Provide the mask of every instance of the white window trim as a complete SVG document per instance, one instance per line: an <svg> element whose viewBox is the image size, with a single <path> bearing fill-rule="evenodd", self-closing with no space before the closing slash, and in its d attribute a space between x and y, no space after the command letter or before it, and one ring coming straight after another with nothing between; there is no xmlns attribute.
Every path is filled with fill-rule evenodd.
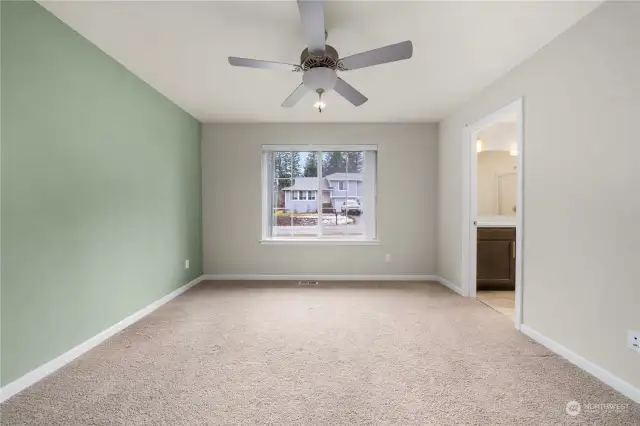
<svg viewBox="0 0 640 426"><path fill-rule="evenodd" d="M299 191L295 190L291 190L291 200L294 201L298 201L300 200L299 195Z"/></svg>
<svg viewBox="0 0 640 426"><path fill-rule="evenodd" d="M381 245L379 240L348 238L324 238L320 237L316 238L295 238L279 237L273 238L260 239L260 244L273 245L334 245L338 246L342 245L347 246L364 246Z"/></svg>
<svg viewBox="0 0 640 426"><path fill-rule="evenodd" d="M377 145L315 145L311 144L307 145L262 145L262 152L279 151L300 151L304 152L321 151L327 152L334 151L377 151L378 149Z"/></svg>
<svg viewBox="0 0 640 426"><path fill-rule="evenodd" d="M259 242L263 244L287 245L379 245L381 241L377 237L376 208L377 204L377 145L262 145L262 237ZM364 195L365 200L363 204L366 215L364 236L350 236L322 235L322 220L318 223L320 235L316 237L271 237L270 232L272 211L271 204L272 164L269 154L274 151L295 151L318 152L343 151L364 151L365 155L363 181L372 183L365 186ZM317 195L321 192L319 188L316 195L317 211L321 214L323 197ZM322 181L322 168L318 167L318 181ZM321 165L321 159L318 160Z"/></svg>
<svg viewBox="0 0 640 426"><path fill-rule="evenodd" d="M307 195L308 197L308 194L306 190L301 190L303 191L299 191L299 200L303 201L307 201L308 200ZM303 197L304 194L304 199Z"/></svg>

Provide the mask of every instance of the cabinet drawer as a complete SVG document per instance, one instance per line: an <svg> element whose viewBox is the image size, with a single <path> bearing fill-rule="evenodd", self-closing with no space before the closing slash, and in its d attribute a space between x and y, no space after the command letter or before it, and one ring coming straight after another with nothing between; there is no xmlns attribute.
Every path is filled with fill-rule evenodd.
<svg viewBox="0 0 640 426"><path fill-rule="evenodd" d="M477 228L477 241L506 240L515 240L515 228Z"/></svg>

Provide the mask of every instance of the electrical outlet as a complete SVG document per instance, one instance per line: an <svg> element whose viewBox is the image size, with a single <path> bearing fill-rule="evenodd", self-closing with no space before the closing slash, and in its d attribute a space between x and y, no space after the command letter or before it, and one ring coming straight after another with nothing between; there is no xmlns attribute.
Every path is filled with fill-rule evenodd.
<svg viewBox="0 0 640 426"><path fill-rule="evenodd" d="M386 262L388 263L392 261L392 258L390 253L387 253L385 257Z"/></svg>
<svg viewBox="0 0 640 426"><path fill-rule="evenodd" d="M630 349L640 353L640 331L629 330L628 333L628 337L627 342L628 346Z"/></svg>
<svg viewBox="0 0 640 426"><path fill-rule="evenodd" d="M185 260L185 269L189 269L190 265L189 267L189 260L187 260L189 259Z"/></svg>

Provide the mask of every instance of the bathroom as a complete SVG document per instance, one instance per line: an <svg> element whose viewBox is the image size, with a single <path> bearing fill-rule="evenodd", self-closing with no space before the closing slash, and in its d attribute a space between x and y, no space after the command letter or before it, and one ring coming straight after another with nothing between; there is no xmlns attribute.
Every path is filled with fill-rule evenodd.
<svg viewBox="0 0 640 426"><path fill-rule="evenodd" d="M515 271L517 183L517 172L518 156L516 140L516 120L508 118L499 122L495 122L478 132L476 143L477 161L476 165L477 223L477 299L499 312L513 319L515 308Z"/></svg>

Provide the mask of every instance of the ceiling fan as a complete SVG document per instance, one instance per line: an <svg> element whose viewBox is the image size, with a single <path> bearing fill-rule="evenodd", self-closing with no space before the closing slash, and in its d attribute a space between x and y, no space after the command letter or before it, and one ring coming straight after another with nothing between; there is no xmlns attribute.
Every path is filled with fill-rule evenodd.
<svg viewBox="0 0 640 426"><path fill-rule="evenodd" d="M308 47L303 50L300 56L300 65L235 57L229 57L229 63L234 66L280 70L285 71L302 73L302 82L289 96L283 103L281 107L294 107L308 91L314 91L318 96L318 101L313 105L320 113L326 106L323 100L323 94L331 90L335 91L357 107L365 103L369 99L337 75L338 71L348 71L411 58L413 50L412 41L406 41L341 58L335 48L324 43L328 34L325 29L323 0L297 0L305 40Z"/></svg>

